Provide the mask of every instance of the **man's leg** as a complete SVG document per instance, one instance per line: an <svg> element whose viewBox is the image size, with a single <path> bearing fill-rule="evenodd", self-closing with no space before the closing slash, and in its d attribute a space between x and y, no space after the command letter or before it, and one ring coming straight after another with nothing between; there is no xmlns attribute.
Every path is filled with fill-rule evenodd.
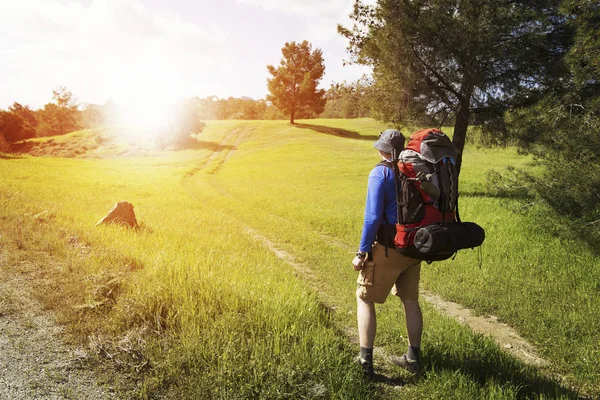
<svg viewBox="0 0 600 400"><path fill-rule="evenodd" d="M423 327L423 320L418 297L418 288L420 277L420 262L417 260L412 260L413 264L406 269L399 277L394 287L394 294L398 295L402 301L405 314L406 324L409 342L408 351L401 357L393 357L392 362L409 370L410 372L417 373L419 368L421 339ZM411 262L406 259L405 262Z"/></svg>
<svg viewBox="0 0 600 400"><path fill-rule="evenodd" d="M364 373L368 375L373 375L373 349L376 330L376 316L374 303L361 299L357 293L357 316L359 337L360 349L360 362Z"/></svg>
<svg viewBox="0 0 600 400"><path fill-rule="evenodd" d="M357 315L360 346L366 348L373 348L376 331L376 318L375 307L373 302L366 301L357 296Z"/></svg>
<svg viewBox="0 0 600 400"><path fill-rule="evenodd" d="M360 358L367 363L362 363L364 372L369 375L373 375L372 362L372 358L374 342L376 333L376 320L375 303L384 303L387 297L403 269L402 264L398 262L398 259L393 257L392 251L389 251L391 257L386 256L385 247L375 244L372 249L372 261L366 263L365 269L360 272L357 281L359 285L356 292L357 298L357 317L361 354ZM370 370L366 368L368 366Z"/></svg>
<svg viewBox="0 0 600 400"><path fill-rule="evenodd" d="M418 299L412 300L406 300L402 300L404 309L409 342L409 347L407 355L408 359L419 361L420 357L420 348L423 325L423 319Z"/></svg>

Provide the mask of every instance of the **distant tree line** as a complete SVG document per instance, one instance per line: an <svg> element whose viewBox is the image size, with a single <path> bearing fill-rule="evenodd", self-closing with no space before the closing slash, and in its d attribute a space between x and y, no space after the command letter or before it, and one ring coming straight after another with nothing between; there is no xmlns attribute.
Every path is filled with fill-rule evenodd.
<svg viewBox="0 0 600 400"><path fill-rule="evenodd" d="M37 137L61 135L81 129L86 129L119 123L120 106L110 100L103 105L91 104L81 104L76 101L74 96L65 86L53 90L52 101L37 110L32 110L29 106L15 102L5 110L0 110L0 137L10 143L17 142ZM275 120L288 119L288 115L266 99L238 98L234 97L222 98L215 96L186 98L181 101L179 107L190 113L199 121L240 119L245 120ZM370 106L368 100L369 82L364 78L357 82L351 83L333 83L324 94L324 109L320 114L309 108L301 108L295 112L295 117L303 119L320 118L356 118L370 116Z"/></svg>
<svg viewBox="0 0 600 400"><path fill-rule="evenodd" d="M349 82L333 83L327 91L325 95L326 101L324 111L320 114L319 118L342 118L346 119L371 117L372 87L373 82L366 76L354 82Z"/></svg>
<svg viewBox="0 0 600 400"><path fill-rule="evenodd" d="M79 128L82 115L78 105L74 99L72 93L64 87L59 87L53 91L52 101L39 110L33 110L28 106L15 102L6 110L0 110L0 133L7 142L16 142L35 137L62 135L73 131Z"/></svg>

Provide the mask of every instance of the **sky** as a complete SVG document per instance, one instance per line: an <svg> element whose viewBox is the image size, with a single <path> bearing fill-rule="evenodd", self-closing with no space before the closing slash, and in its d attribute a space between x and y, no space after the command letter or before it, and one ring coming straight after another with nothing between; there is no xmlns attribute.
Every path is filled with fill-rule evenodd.
<svg viewBox="0 0 600 400"><path fill-rule="evenodd" d="M109 98L121 105L192 96L242 97L263 98L267 95L267 64L277 65L281 58L281 49L286 42L308 40L314 47L322 49L326 70L320 86L327 89L332 82L353 81L370 72L366 66L343 65L349 58L346 39L337 34L337 24L351 26L350 13L355 0L45 0L0 0L0 109L5 109L15 101L36 109L51 101L53 89L65 85L80 103L104 104Z"/></svg>

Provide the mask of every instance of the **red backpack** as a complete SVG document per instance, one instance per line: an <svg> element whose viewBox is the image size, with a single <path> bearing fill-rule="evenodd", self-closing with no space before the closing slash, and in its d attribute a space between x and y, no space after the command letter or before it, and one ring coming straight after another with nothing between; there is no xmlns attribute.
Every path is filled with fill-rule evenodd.
<svg viewBox="0 0 600 400"><path fill-rule="evenodd" d="M393 244L397 251L406 256L431 262L443 260L451 257L460 249L477 247L482 244L485 236L484 229L473 223L461 223L458 211L458 179L455 161L456 153L449 137L438 129L431 128L418 131L411 135L406 147L397 156L397 162L384 163L394 170L396 179L396 197L398 218L395 225Z"/></svg>

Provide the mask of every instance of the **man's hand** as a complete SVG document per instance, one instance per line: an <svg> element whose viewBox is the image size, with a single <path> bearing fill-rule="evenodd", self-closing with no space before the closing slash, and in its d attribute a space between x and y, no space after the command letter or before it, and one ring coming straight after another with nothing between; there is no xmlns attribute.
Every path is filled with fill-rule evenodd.
<svg viewBox="0 0 600 400"><path fill-rule="evenodd" d="M358 252L356 256L353 260L352 263L355 270L358 271L362 270L367 257L366 253L362 253Z"/></svg>

